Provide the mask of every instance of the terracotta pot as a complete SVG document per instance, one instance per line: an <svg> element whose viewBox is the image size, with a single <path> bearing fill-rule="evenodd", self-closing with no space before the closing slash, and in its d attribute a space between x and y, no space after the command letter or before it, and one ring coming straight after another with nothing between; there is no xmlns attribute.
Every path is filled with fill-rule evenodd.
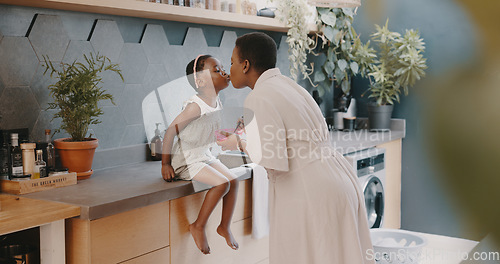
<svg viewBox="0 0 500 264"><path fill-rule="evenodd" d="M92 138L86 141L80 141L76 142L64 141L69 139L67 138L63 138L54 140L54 144L59 154L62 166L68 168L69 172L77 172L77 179L80 180L89 178L93 174L92 165L93 159L95 151L98 145L98 139Z"/></svg>

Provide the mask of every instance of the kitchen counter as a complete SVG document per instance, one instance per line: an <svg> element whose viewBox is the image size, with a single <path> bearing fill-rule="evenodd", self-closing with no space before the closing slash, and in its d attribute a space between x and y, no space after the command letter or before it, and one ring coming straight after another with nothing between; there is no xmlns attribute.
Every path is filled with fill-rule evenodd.
<svg viewBox="0 0 500 264"><path fill-rule="evenodd" d="M201 183L188 181L165 182L160 176L161 162L146 161L123 166L95 171L90 179L78 181L78 184L36 193L27 194L22 197L65 203L81 207L80 218L86 220L93 220L154 204L179 198L207 190L209 186ZM366 130L358 130L351 132L331 131L332 147L343 154L375 146L405 137L405 120L396 120L395 119L390 132L370 132ZM230 169L243 180L251 177L251 169L243 167L237 167Z"/></svg>
<svg viewBox="0 0 500 264"><path fill-rule="evenodd" d="M392 119L391 126L391 130L386 132L371 132L366 129L355 130L351 132L335 131L330 131L330 136L333 147L342 154L345 154L369 148L398 139L401 139L405 137L406 123L404 119ZM366 123L367 119L361 119Z"/></svg>

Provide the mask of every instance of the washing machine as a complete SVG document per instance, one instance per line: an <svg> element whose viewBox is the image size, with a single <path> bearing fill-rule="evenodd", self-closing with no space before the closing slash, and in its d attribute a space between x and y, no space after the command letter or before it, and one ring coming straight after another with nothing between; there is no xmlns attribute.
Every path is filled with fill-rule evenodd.
<svg viewBox="0 0 500 264"><path fill-rule="evenodd" d="M346 159L351 163L357 174L358 178L358 182L364 194L366 210L367 210L368 222L370 228L378 228L383 226L385 201L384 189L385 183L385 149L375 147L351 153L345 155Z"/></svg>

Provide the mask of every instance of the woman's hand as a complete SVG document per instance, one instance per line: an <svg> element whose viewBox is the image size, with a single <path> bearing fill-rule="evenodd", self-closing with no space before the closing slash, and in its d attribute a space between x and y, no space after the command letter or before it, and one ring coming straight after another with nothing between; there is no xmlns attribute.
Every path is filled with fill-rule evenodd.
<svg viewBox="0 0 500 264"><path fill-rule="evenodd" d="M222 150L238 150L238 142L240 139L238 135L224 131L223 131L218 132L222 134L227 137L226 138L222 140L216 142L220 147L221 145Z"/></svg>
<svg viewBox="0 0 500 264"><path fill-rule="evenodd" d="M238 117L237 125L235 131L242 130L244 133L245 131L244 119L243 116L239 118Z"/></svg>
<svg viewBox="0 0 500 264"><path fill-rule="evenodd" d="M172 166L169 164L162 164L161 173L164 180L168 182L172 182L174 180L175 176L174 170Z"/></svg>

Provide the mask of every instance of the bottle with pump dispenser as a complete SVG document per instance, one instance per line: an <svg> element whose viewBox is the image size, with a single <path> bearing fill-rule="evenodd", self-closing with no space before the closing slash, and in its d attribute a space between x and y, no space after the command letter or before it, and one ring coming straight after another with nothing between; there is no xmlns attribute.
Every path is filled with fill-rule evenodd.
<svg viewBox="0 0 500 264"><path fill-rule="evenodd" d="M159 128L157 127L162 123L156 123L155 136L152 138L150 146L151 152L151 156L152 160L157 161L161 160L162 158L162 139Z"/></svg>

